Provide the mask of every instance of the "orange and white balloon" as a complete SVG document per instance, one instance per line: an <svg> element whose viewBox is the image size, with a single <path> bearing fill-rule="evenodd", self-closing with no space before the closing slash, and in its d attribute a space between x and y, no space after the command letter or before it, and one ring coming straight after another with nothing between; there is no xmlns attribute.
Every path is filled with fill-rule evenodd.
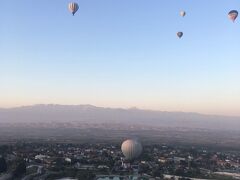
<svg viewBox="0 0 240 180"><path fill-rule="evenodd" d="M74 15L78 10L79 8L78 4L75 2L71 2L73 3L69 3L68 8L70 12Z"/></svg>
<svg viewBox="0 0 240 180"><path fill-rule="evenodd" d="M238 15L238 11L234 10L233 10L229 12L228 15L229 19L233 21L233 22L237 19Z"/></svg>

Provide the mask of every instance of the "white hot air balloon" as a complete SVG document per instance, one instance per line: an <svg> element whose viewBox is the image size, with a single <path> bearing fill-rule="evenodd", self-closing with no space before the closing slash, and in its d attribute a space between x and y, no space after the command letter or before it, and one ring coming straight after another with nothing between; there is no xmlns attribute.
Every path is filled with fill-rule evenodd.
<svg viewBox="0 0 240 180"><path fill-rule="evenodd" d="M79 7L77 3L73 2L71 3L69 3L68 7L69 11L73 14L74 17L74 14L78 11Z"/></svg>
<svg viewBox="0 0 240 180"><path fill-rule="evenodd" d="M130 139L126 140L122 143L121 149L123 153L123 154L127 160L133 160L137 158L137 157L141 155L142 151L142 146L140 142L136 140Z"/></svg>
<svg viewBox="0 0 240 180"><path fill-rule="evenodd" d="M184 17L186 14L186 12L184 11L180 11L180 16Z"/></svg>

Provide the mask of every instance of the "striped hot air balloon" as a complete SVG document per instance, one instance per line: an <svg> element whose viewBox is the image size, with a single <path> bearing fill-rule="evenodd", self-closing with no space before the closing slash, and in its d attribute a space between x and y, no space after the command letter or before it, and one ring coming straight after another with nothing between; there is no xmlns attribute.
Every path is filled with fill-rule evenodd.
<svg viewBox="0 0 240 180"><path fill-rule="evenodd" d="M233 10L229 12L228 15L229 19L233 21L233 22L237 19L238 15L238 11L234 10Z"/></svg>
<svg viewBox="0 0 240 180"><path fill-rule="evenodd" d="M69 3L68 7L69 11L73 14L74 17L74 14L78 11L79 7L77 3L75 2L71 2L73 3Z"/></svg>
<svg viewBox="0 0 240 180"><path fill-rule="evenodd" d="M142 146L140 142L136 140L131 139L127 139L129 140L125 140L122 144L121 149L123 153L123 155L127 158L125 159L132 160L133 160L137 158L142 152Z"/></svg>

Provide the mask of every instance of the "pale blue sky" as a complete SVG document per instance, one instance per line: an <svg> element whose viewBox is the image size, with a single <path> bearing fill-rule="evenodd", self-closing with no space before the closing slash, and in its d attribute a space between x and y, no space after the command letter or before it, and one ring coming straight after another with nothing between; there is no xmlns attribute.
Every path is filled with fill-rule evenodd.
<svg viewBox="0 0 240 180"><path fill-rule="evenodd" d="M199 1L179 0L86 0L78 1L80 8L74 17L68 12L67 5L70 1L66 0L41 0L37 1L29 0L13 0L9 1L0 1L0 107L8 107L44 103L75 104L91 104L99 106L116 107L130 107L135 106L141 108L174 111L191 111L215 114L240 115L240 21L230 22L227 16L228 12L233 9L240 10L240 4L238 0L203 0ZM176 36L176 31L184 31L184 36L180 41ZM185 18L179 16L180 10L184 10L188 13Z"/></svg>

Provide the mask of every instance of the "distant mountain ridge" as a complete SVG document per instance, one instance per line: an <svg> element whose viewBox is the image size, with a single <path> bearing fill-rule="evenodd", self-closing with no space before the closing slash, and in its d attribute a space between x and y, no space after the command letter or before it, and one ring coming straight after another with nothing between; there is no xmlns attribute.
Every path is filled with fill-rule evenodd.
<svg viewBox="0 0 240 180"><path fill-rule="evenodd" d="M108 108L98 107L91 105L57 105L51 104L47 105L41 104L39 105L18 107L14 108L0 108L0 123L38 123L45 122L43 123L52 122L77 122L98 123L111 123L134 124L144 124L154 126L165 127L188 128L197 128L223 130L239 130L240 124L240 117L232 117L213 115L205 115L196 113L176 112L155 111L149 110L143 110L135 108L126 109L118 108Z"/></svg>

